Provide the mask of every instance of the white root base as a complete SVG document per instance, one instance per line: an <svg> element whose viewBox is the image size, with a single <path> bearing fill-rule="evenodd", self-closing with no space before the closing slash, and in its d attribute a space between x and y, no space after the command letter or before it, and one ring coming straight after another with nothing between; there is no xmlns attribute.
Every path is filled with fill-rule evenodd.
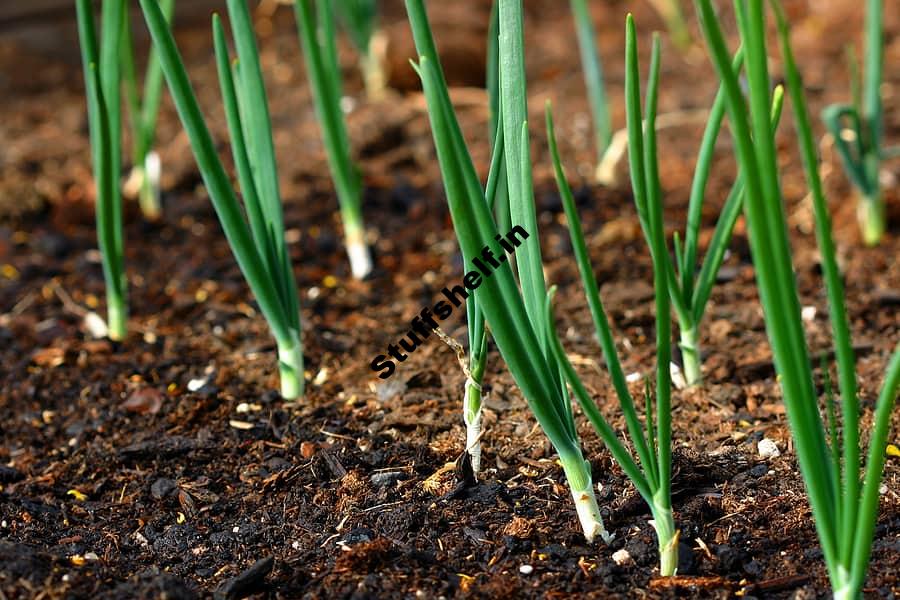
<svg viewBox="0 0 900 600"><path fill-rule="evenodd" d="M587 541L591 544L598 536L607 544L612 541L613 537L605 528L593 490L589 490L580 491L572 490L577 515Z"/></svg>
<svg viewBox="0 0 900 600"><path fill-rule="evenodd" d="M466 426L466 451L470 454L472 468L476 478L480 471L481 463L481 447L482 425L482 411L480 408L471 420L468 415L468 411L464 411L464 419Z"/></svg>
<svg viewBox="0 0 900 600"><path fill-rule="evenodd" d="M296 340L292 345L279 346L278 351L279 369L282 399L293 400L303 396L304 388L304 379L303 348L298 336Z"/></svg>
<svg viewBox="0 0 900 600"><path fill-rule="evenodd" d="M373 266L370 252L364 241L349 241L347 245L347 251L353 277L359 280L363 279L371 273Z"/></svg>
<svg viewBox="0 0 900 600"><path fill-rule="evenodd" d="M149 151L145 159L144 172L148 180L157 206L159 205L160 201L161 160L157 152Z"/></svg>

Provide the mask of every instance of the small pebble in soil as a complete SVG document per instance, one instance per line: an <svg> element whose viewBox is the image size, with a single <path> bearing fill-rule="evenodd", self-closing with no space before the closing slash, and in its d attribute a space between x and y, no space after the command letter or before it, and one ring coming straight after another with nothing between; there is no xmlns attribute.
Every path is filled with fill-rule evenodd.
<svg viewBox="0 0 900 600"><path fill-rule="evenodd" d="M380 401L385 402L390 400L406 391L406 383L398 378L396 378L376 386L376 393Z"/></svg>
<svg viewBox="0 0 900 600"><path fill-rule="evenodd" d="M108 326L101 316L95 312L89 311L84 315L83 322L84 328L91 337L97 339L104 339L108 334Z"/></svg>
<svg viewBox="0 0 900 600"><path fill-rule="evenodd" d="M177 487L176 482L171 479L165 478L158 478L151 486L151 493L155 499L163 499L172 493Z"/></svg>
<svg viewBox="0 0 900 600"><path fill-rule="evenodd" d="M404 478L406 473L399 471L392 471L390 472L381 472L371 475L370 480L373 485L377 487L383 487L388 486Z"/></svg>
<svg viewBox="0 0 900 600"><path fill-rule="evenodd" d="M356 544L370 542L375 536L374 530L362 527L352 529L341 539L336 542L337 545L344 547Z"/></svg>
<svg viewBox="0 0 900 600"><path fill-rule="evenodd" d="M719 269L716 278L716 283L726 283L733 280L737 278L739 274L739 270L737 267L729 266L724 266Z"/></svg>
<svg viewBox="0 0 900 600"><path fill-rule="evenodd" d="M728 544L715 546L714 552L718 561L721 573L730 573L739 568L745 557L744 552Z"/></svg>
<svg viewBox="0 0 900 600"><path fill-rule="evenodd" d="M620 566L624 566L633 562L633 560L630 554L625 548L618 550L612 554L612 558L615 563Z"/></svg>
<svg viewBox="0 0 900 600"><path fill-rule="evenodd" d="M532 565L524 564L519 567L519 572L524 575L529 575L533 572L534 568Z"/></svg>
<svg viewBox="0 0 900 600"><path fill-rule="evenodd" d="M187 387L188 391L192 392L196 392L203 388L207 384L209 380L206 378L195 378L188 381Z"/></svg>
<svg viewBox="0 0 900 600"><path fill-rule="evenodd" d="M758 442L757 449L760 457L766 459L779 457L781 453L775 441L768 438L764 438Z"/></svg>
<svg viewBox="0 0 900 600"><path fill-rule="evenodd" d="M746 574L752 577L757 577L761 575L763 571L763 568L761 564L755 560L752 560L743 565L743 569Z"/></svg>
<svg viewBox="0 0 900 600"><path fill-rule="evenodd" d="M236 600L244 598L261 590L266 578L272 570L274 563L274 556L269 556L256 561L253 565L242 572L237 576L224 582L214 593L215 600Z"/></svg>
<svg viewBox="0 0 900 600"><path fill-rule="evenodd" d="M539 549L539 553L544 555L553 560L564 560L570 556L569 550L564 546L560 544L550 544Z"/></svg>
<svg viewBox="0 0 900 600"><path fill-rule="evenodd" d="M750 475L755 478L760 478L767 474L769 468L764 464L760 464L753 467L750 471Z"/></svg>
<svg viewBox="0 0 900 600"><path fill-rule="evenodd" d="M818 561L823 559L823 554L820 548L815 547L804 550L803 554L804 560L809 561Z"/></svg>
<svg viewBox="0 0 900 600"><path fill-rule="evenodd" d="M691 545L683 541L679 541L677 573L680 575L696 575L698 566L696 555Z"/></svg>

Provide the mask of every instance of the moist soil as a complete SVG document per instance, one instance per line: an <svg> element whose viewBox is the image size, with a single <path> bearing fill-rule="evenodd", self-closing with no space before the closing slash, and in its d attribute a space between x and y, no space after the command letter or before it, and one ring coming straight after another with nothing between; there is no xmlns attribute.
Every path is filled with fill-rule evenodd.
<svg viewBox="0 0 900 600"><path fill-rule="evenodd" d="M39 40L0 38L0 136L0 428L0 598L389 597L814 597L828 594L828 583L772 366L742 219L702 326L705 384L674 396L674 507L682 538L679 578L656 578L657 551L647 509L582 416L577 418L612 544L584 542L560 466L496 352L491 351L485 383L484 471L476 482L459 463L464 437L460 408L464 376L451 349L433 336L386 381L375 377L368 363L409 329L409 320L461 277L462 266L443 197L422 97L408 66L411 44L399 1L385 7L393 92L382 103L365 100L350 47L342 47L353 140L365 178L365 214L378 268L363 282L352 281L342 248L340 223L301 62L291 11L264 3L256 15L270 96L290 249L301 296L308 390L304 401L287 403L278 397L274 343L228 248L171 105L165 101L159 128L165 208L162 222L146 223L131 201L126 211L126 251L131 309L129 338L120 343L90 337L85 315L104 312L103 283L95 237L87 128L74 24L63 18ZM628 189L626 165L620 165L618 186L592 184L593 147L572 26L565 2L526 2L537 205L548 281L560 286L556 311L562 336L590 393L617 427L623 423L594 337L549 165L541 117L544 100L553 99L564 157L577 195L594 265L627 373L652 376L655 361L651 269ZM856 230L852 194L827 143L821 147L858 359L864 420L868 425L886 361L900 334L900 204L895 184L886 187L891 223L882 246L863 248ZM489 156L482 68L487 1L431 6L462 124L482 176ZM813 112L848 95L842 48L861 32L859 3L838 1L812 14L805 2L788 2ZM808 336L814 355L830 353L829 323L808 202L788 109L784 111L779 158ZM888 457L866 595L894 598L900 591L900 461ZM663 36L661 113L709 106L716 86L702 47L680 52ZM689 119L660 133L661 171L669 232L682 228L701 125ZM649 7L610 1L595 13L616 126L623 126L623 13L635 9L645 63L650 31L663 26ZM228 152L205 18L179 28L178 39L223 156ZM702 245L707 241L735 172L727 134L722 136L703 214ZM886 69L887 139L898 141L900 73ZM900 62L900 11L887 2L887 65ZM465 339L464 319L458 314L443 324L450 336ZM756 448L764 437L776 442L781 456L762 459ZM631 558L617 565L611 554L624 549Z"/></svg>

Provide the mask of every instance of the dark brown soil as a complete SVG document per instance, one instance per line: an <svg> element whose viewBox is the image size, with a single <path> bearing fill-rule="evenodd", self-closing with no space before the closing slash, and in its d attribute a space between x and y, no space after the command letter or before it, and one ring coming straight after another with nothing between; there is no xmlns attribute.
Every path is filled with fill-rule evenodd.
<svg viewBox="0 0 900 600"><path fill-rule="evenodd" d="M165 104L160 127L167 211L161 225L146 224L130 205L126 235L132 313L130 338L120 344L89 339L82 322L86 310L103 311L103 285L93 228L92 189L80 66L71 22L43 32L40 42L0 37L0 389L0 598L13 598L374 597L812 597L827 594L828 584L772 369L742 221L703 326L706 386L675 395L675 508L682 541L682 564L676 581L653 579L657 557L647 509L585 421L578 420L609 528L617 535L611 546L585 544L555 456L496 354L489 361L484 475L477 485L458 480L452 465L462 450L461 390L464 379L449 348L432 340L387 381L375 378L367 363L408 329L408 322L447 283L458 280L461 264L444 203L422 98L412 88L406 57L410 45L400 2L387 3L393 79L402 90L381 105L364 102L350 51L345 53L348 92L359 101L349 120L367 183L365 213L375 244L377 272L365 283L351 281L340 241L340 227L289 9L259 19L293 259L301 295L309 384L305 401L291 404L279 400L272 341L222 235L171 107ZM628 372L650 373L654 366L651 270L627 189L589 186L593 146L570 18L563 1L537 0L528 3L530 102L537 125L545 99L553 98L564 152L578 197L595 267ZM858 357L862 400L868 422L889 352L900 337L900 205L896 188L888 188L891 228L880 248L863 249L856 234L851 193L826 147L826 168ZM567 346L604 413L621 422L590 324L549 169L543 133L534 127L537 197L549 281L561 287L557 310ZM481 81L487 1L432 3L464 129L482 172L487 167L487 115ZM848 94L842 47L861 31L859 2L806 3L789 2L813 111ZM811 219L789 119L782 133L784 180L803 304L817 308L807 327L813 352L827 352L830 336ZM900 594L900 462L890 458L866 594L888 598ZM715 81L701 48L681 55L664 40L661 112L707 107ZM700 129L690 124L660 134L668 227L681 229ZM622 26L625 9L634 9L642 35L662 25L649 7L617 1L595 4L615 123L622 126ZM226 140L205 22L177 32L217 138ZM706 240L734 173L724 137L703 224ZM898 141L900 72L886 69L887 135ZM900 62L900 11L887 2L887 65ZM782 457L763 461L755 446L765 436L778 442ZM610 555L624 547L634 562L617 567ZM465 322L457 316L447 330L463 340Z"/></svg>

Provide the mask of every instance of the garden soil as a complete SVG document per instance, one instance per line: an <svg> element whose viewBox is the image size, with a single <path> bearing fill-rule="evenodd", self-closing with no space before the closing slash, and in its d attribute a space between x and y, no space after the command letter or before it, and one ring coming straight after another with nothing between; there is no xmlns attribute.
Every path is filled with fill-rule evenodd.
<svg viewBox="0 0 900 600"><path fill-rule="evenodd" d="M368 364L409 329L409 321L461 277L462 266L443 195L424 103L408 63L412 48L401 2L384 3L392 91L383 102L365 100L351 47L342 47L351 135L365 181L364 209L377 267L367 281L352 281L341 241L341 228L290 9L265 2L255 14L271 105L290 249L301 298L308 383L305 400L289 403L278 398L274 343L225 241L168 98L158 126L166 216L159 223L144 222L133 201L127 204L125 242L131 311L129 336L120 344L89 336L90 311L104 315L104 287L95 237L87 126L74 22L68 14L41 30L43 38L0 36L0 537L0 598L422 598L705 597L812 598L827 594L828 581L792 445L758 300L744 222L741 218L702 326L705 384L674 393L674 506L682 546L677 579L656 578L657 552L647 508L580 413L577 419L607 526L616 536L610 545L584 542L559 463L495 350L490 353L485 385L484 471L476 481L459 460L465 439L460 406L465 377L452 349L433 336L385 381ZM594 268L627 373L635 373L634 394L655 368L651 267L633 207L625 163L612 187L593 184L593 142L568 2L527 1L528 73L537 206L548 282L558 285L558 330L591 394L616 426L623 426L578 279L541 124L544 102L552 99L564 158L583 219ZM864 423L868 426L884 369L900 334L900 201L897 163L886 164L890 228L881 247L864 248L856 231L853 195L826 140L820 147L858 360ZM682 229L701 126L695 112L711 105L716 82L702 45L681 52L663 35L660 113L683 112L659 137L668 233ZM482 81L488 3L467 0L430 6L461 122L482 177L488 166L488 114ZM787 2L813 113L849 96L844 44L860 41L860 2ZM832 357L826 298L792 120L787 109L779 138L779 160L808 338L814 356ZM900 594L900 459L887 460L866 596L889 598ZM664 27L648 3L594 2L614 124L623 127L623 14L635 10L645 66L652 30ZM223 158L227 148L207 20L201 15L175 32ZM727 127L718 146L703 216L701 244L705 247L735 173ZM887 140L900 143L900 72L888 67L884 86ZM886 2L886 63L900 65L900 9ZM465 340L465 320L458 313L443 324L447 334ZM781 456L761 458L758 441L774 440ZM782 75L779 53L773 48L772 76ZM892 441L897 444L900 421L895 410Z"/></svg>

